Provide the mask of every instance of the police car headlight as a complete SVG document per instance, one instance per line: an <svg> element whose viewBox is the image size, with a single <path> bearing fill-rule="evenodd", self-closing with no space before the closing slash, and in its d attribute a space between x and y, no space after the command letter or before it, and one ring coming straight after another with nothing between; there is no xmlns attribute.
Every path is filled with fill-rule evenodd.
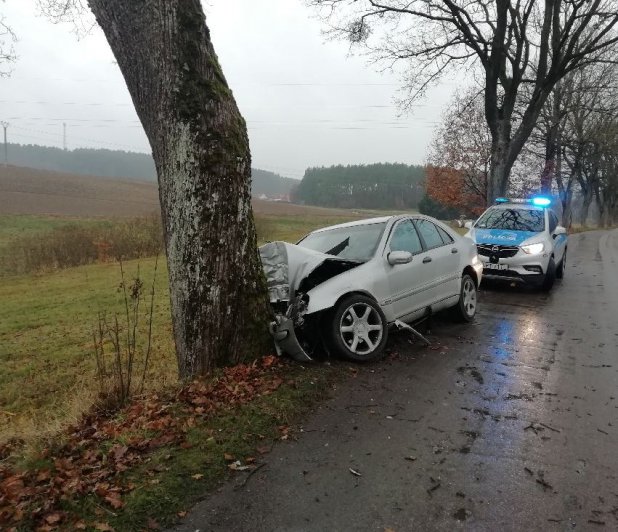
<svg viewBox="0 0 618 532"><path fill-rule="evenodd" d="M521 248L525 253L530 254L538 254L544 251L544 244L542 243L534 243L536 244L532 244L521 246Z"/></svg>

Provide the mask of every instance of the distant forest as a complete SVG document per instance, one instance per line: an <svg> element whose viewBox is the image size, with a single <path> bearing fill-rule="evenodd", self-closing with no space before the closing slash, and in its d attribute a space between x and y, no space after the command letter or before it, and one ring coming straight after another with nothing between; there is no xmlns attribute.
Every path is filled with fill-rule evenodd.
<svg viewBox="0 0 618 532"><path fill-rule="evenodd" d="M307 169L301 182L293 193L293 202L339 208L416 209L424 194L424 186L425 170L423 166L394 163L377 163L379 164L321 167Z"/></svg>
<svg viewBox="0 0 618 532"><path fill-rule="evenodd" d="M8 144L8 160L11 165L27 167L64 173L81 174L103 177L156 181L156 175L154 162L150 154L103 149L96 149L80 148L66 151L58 148L34 145ZM287 195L299 181L281 176L272 172L252 168L253 188L252 193L257 196L263 194L270 196Z"/></svg>

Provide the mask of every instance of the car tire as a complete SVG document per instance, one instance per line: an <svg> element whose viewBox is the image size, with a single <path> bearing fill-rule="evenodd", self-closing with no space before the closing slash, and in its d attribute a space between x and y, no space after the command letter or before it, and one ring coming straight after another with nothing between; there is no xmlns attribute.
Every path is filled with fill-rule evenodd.
<svg viewBox="0 0 618 532"><path fill-rule="evenodd" d="M556 278L559 279L563 279L564 277L565 263L567 255L567 250L565 249L563 256L559 264L556 269Z"/></svg>
<svg viewBox="0 0 618 532"><path fill-rule="evenodd" d="M545 276L541 285L542 291L549 292L552 288L554 284L557 274L557 270L556 265L553 258L550 258Z"/></svg>
<svg viewBox="0 0 618 532"><path fill-rule="evenodd" d="M476 284L473 279L469 274L463 274L462 277L460 292L460 296L457 304L453 308L454 314L457 321L464 322L470 322L474 320L478 305L478 292Z"/></svg>
<svg viewBox="0 0 618 532"><path fill-rule="evenodd" d="M371 298L360 294L356 294L343 298L335 309L331 325L331 335L332 345L337 353L346 359L357 362L373 361L379 359L383 354L388 335L388 324L386 318L377 302Z"/></svg>

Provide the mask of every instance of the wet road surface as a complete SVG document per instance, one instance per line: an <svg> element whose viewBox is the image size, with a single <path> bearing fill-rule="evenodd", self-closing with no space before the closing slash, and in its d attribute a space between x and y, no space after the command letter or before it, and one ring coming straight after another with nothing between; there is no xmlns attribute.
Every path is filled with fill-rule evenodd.
<svg viewBox="0 0 618 532"><path fill-rule="evenodd" d="M241 530L503 530L618 530L618 231L571 235L564 281L558 281L550 295L495 285L481 290L481 309L474 324L461 326L443 318L434 321L431 339L438 343L429 348L409 343L406 333L393 334L390 345L394 355L379 363L361 368L355 378L348 380L306 420L299 441L279 443L264 459L265 465L239 489L233 489L244 479L239 475L197 506L177 529L182 531Z"/></svg>

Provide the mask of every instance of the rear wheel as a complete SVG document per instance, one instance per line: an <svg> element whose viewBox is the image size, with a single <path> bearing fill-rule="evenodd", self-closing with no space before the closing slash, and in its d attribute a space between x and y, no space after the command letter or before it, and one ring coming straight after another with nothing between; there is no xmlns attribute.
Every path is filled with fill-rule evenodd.
<svg viewBox="0 0 618 532"><path fill-rule="evenodd" d="M371 298L361 295L353 295L343 299L335 309L331 326L331 337L334 348L342 356L353 361L369 361L378 359L382 354L388 337L387 321L379 305Z"/></svg>
<svg viewBox="0 0 618 532"><path fill-rule="evenodd" d="M474 318L477 310L478 294L477 288L475 282L469 274L463 274L460 292L460 297L458 302L454 309L456 318L460 321L467 322L471 322Z"/></svg>
<svg viewBox="0 0 618 532"><path fill-rule="evenodd" d="M548 292L552 289L557 275L556 266L553 258L550 258L544 280L541 286L541 290Z"/></svg>

